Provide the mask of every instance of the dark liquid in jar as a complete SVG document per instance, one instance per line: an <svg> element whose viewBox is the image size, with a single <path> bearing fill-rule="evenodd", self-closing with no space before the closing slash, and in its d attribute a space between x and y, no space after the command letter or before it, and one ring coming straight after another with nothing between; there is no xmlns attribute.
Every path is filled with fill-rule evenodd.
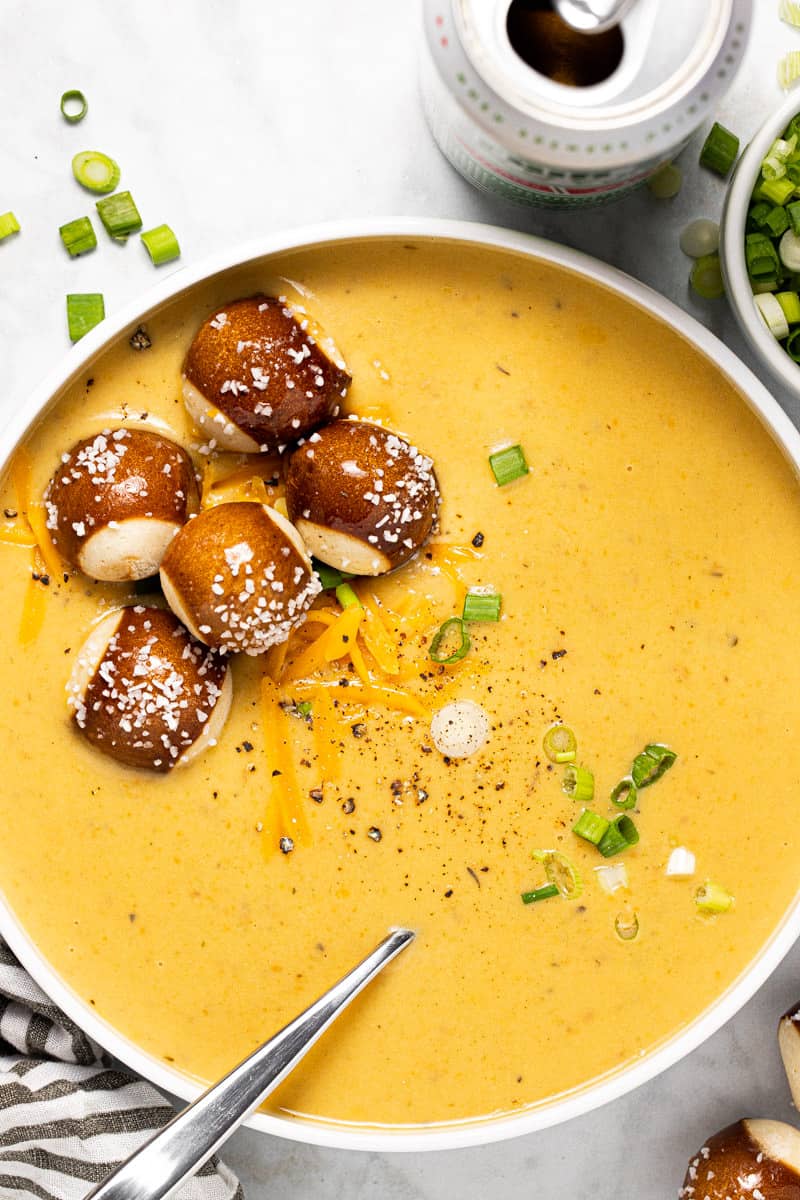
<svg viewBox="0 0 800 1200"><path fill-rule="evenodd" d="M622 30L617 26L599 34L586 34L572 28L554 10L549 0L512 0L507 17L507 32L513 49L526 64L539 73L555 82L574 87L585 87L600 83L613 73L621 61L624 45Z"/></svg>

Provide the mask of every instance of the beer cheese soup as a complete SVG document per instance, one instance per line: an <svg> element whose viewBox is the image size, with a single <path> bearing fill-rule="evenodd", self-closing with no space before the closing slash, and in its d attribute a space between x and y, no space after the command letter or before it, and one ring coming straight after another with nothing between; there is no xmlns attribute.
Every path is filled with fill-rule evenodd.
<svg viewBox="0 0 800 1200"><path fill-rule="evenodd" d="M398 923L417 930L417 942L371 985L268 1103L274 1112L371 1127L462 1122L542 1104L626 1067L692 1021L742 973L795 898L800 652L800 508L796 476L764 429L715 366L659 322L597 285L520 255L422 240L357 242L290 253L207 282L151 319L130 345L128 330L35 427L5 474L0 552L4 589L0 691L4 784L0 797L0 878L11 908L57 971L102 1017L151 1055L198 1081L215 1079L318 996ZM352 379L342 409L402 437L432 462L440 500L436 525L421 548L391 573L342 581L325 573L288 639L260 653L227 653L233 691L227 724L191 762L163 772L120 763L88 740L66 706L65 686L88 633L121 606L166 606L157 579L99 583L58 559L48 536L44 491L69 448L106 430L149 430L183 447L196 467L201 516L221 502L260 501L286 517L286 450L220 453L189 418L180 390L186 351L203 321L257 292L278 298L334 338ZM626 781L634 769L660 778L636 790Z"/></svg>

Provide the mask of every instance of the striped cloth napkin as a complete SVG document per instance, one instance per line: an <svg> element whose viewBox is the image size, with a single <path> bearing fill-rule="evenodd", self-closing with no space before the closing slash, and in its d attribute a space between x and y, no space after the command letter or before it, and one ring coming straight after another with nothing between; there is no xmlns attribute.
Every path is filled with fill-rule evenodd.
<svg viewBox="0 0 800 1200"><path fill-rule="evenodd" d="M173 1115L174 1111L151 1085L115 1067L100 1046L93 1042L42 992L0 938L0 1196L32 1200L80 1200ZM213 1158L177 1194L179 1200L243 1200L242 1189L233 1173Z"/></svg>

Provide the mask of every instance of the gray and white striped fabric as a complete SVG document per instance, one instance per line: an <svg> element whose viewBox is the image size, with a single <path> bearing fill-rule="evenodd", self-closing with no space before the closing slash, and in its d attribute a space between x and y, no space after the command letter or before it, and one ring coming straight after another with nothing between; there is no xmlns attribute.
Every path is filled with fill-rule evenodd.
<svg viewBox="0 0 800 1200"><path fill-rule="evenodd" d="M17 1200L80 1200L175 1113L154 1087L119 1068L41 991L0 938L0 1198L13 1197ZM176 1194L180 1200L244 1200L236 1177L214 1158Z"/></svg>

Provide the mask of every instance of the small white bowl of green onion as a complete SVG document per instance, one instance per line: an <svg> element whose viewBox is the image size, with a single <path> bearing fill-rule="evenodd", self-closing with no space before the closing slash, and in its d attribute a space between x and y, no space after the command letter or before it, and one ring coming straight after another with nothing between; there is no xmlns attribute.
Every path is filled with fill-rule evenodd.
<svg viewBox="0 0 800 1200"><path fill-rule="evenodd" d="M720 231L720 258L727 296L738 322L753 352L793 394L800 396L800 92L789 95L761 126L740 158L727 193Z"/></svg>

